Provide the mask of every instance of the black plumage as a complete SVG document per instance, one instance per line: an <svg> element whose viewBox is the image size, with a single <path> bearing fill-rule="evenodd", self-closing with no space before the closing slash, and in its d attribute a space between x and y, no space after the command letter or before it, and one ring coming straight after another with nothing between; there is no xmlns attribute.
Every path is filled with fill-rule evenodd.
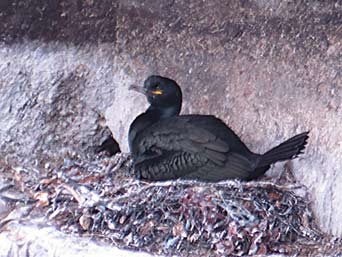
<svg viewBox="0 0 342 257"><path fill-rule="evenodd" d="M233 131L221 120L211 115L179 115L181 109L182 99L181 89L175 81L161 76L150 76L144 83L144 87L132 86L132 89L144 94L147 98L150 105L148 109L137 117L130 126L129 135L130 150L134 161L134 168L138 177L149 180L164 180L181 178L188 179L196 179L204 181L218 181L226 179L235 179L249 180L257 178L264 174L273 163L294 158L304 150L308 137L308 131L293 137L262 155L251 152Z"/></svg>
<svg viewBox="0 0 342 257"><path fill-rule="evenodd" d="M116 154L121 152L120 147L118 143L113 137L114 136L110 135L101 143L101 145L95 148L97 149L95 150L97 153L104 152L109 156L112 156Z"/></svg>

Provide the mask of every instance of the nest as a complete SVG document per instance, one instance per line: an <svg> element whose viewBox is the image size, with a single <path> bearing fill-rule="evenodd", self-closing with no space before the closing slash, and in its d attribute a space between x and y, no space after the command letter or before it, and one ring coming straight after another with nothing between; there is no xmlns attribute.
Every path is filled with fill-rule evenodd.
<svg viewBox="0 0 342 257"><path fill-rule="evenodd" d="M333 241L317 229L309 204L308 195L305 188L299 184L289 183L280 185L272 182L248 182L230 181L218 183L202 183L194 181L177 181L150 183L133 179L129 156L121 154L111 158L100 157L94 161L87 161L74 158L66 159L59 167L51 168L47 167L37 180L25 175L31 173L19 168L11 170L15 173L16 187L20 186L32 203L36 213L43 213L44 217L61 230L68 233L75 233L95 239L108 242L122 248L147 251L152 253L168 255L186 255L211 256L236 255L234 256L280 253L288 255L331 254L341 252L341 241Z"/></svg>

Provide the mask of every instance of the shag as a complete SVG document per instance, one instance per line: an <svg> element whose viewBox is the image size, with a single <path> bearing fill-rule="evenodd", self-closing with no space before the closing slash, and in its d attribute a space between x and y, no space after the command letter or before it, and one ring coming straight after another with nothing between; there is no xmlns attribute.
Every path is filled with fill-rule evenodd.
<svg viewBox="0 0 342 257"><path fill-rule="evenodd" d="M302 153L307 143L308 132L301 133L291 138L263 154L258 154L251 152L235 133L221 120L211 115L179 115L182 103L182 93L180 87L174 80L164 77L153 75L145 80L143 87L133 85L129 88L145 95L150 105L146 111L138 116L132 123L129 130L129 145L134 164L135 173L138 178L155 181L170 180L179 178L215 182L228 179L250 180L255 179L263 175L273 163L294 158Z"/></svg>
<svg viewBox="0 0 342 257"><path fill-rule="evenodd" d="M118 142L114 139L112 135L110 135L102 142L100 146L96 147L96 150L95 150L97 153L104 152L107 154L105 155L112 156L116 154L121 152Z"/></svg>

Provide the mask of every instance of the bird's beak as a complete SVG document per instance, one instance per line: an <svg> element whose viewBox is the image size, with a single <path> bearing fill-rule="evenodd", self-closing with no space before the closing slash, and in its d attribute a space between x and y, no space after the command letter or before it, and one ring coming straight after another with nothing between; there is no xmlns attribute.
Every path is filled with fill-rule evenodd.
<svg viewBox="0 0 342 257"><path fill-rule="evenodd" d="M157 95L161 95L164 93L160 90L158 89L150 92L152 93L150 94Z"/></svg>
<svg viewBox="0 0 342 257"><path fill-rule="evenodd" d="M130 85L129 88L129 90L133 90L135 91L143 94L146 95L147 93L146 89L143 87L135 85Z"/></svg>

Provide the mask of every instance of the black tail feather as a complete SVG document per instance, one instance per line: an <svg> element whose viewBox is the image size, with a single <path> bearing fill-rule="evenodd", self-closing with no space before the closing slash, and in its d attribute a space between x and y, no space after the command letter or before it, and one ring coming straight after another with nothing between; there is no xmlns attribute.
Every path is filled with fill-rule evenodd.
<svg viewBox="0 0 342 257"><path fill-rule="evenodd" d="M300 154L302 153L306 146L309 132L304 132L293 137L273 148L264 154L262 155L257 167L262 167L270 165L276 162L281 161L287 160L295 158Z"/></svg>

